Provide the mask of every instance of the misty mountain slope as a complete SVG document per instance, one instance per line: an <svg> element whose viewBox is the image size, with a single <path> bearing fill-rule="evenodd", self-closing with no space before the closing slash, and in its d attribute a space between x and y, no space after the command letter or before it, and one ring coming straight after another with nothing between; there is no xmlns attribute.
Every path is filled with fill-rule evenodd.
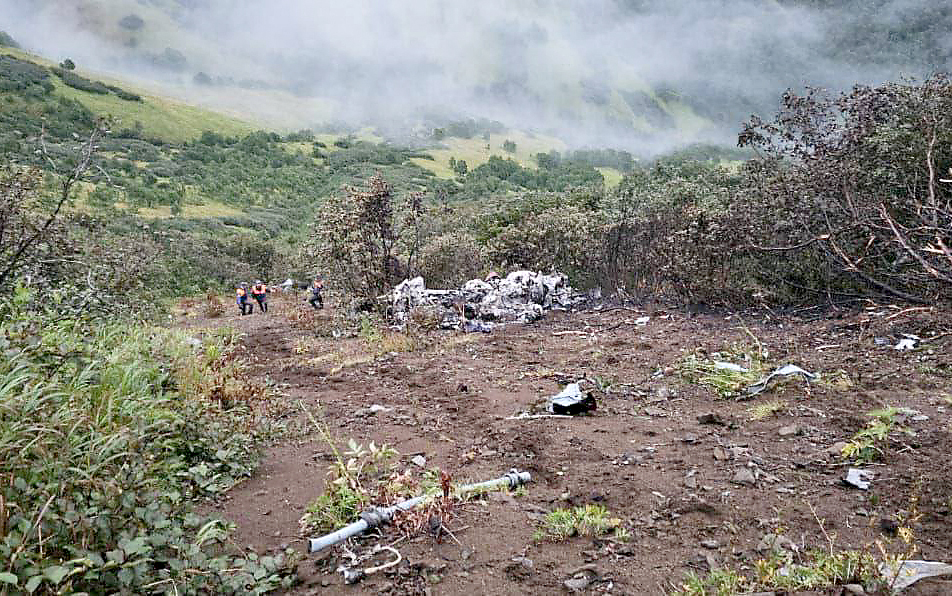
<svg viewBox="0 0 952 596"><path fill-rule="evenodd" d="M507 19L481 28L476 14L456 14L452 8L435 15L432 4L391 15L398 23L388 26L359 11L324 7L312 29L281 32L280 8L268 15L251 14L222 3L202 4L172 0L145 2L123 0L43 1L12 8L7 26L31 48L57 60L67 56L96 68L127 75L151 88L145 81L160 81L162 90L201 105L217 105L278 128L311 127L324 123L353 126L371 124L390 138L405 140L458 117L481 116L499 119L511 128L534 129L572 142L605 147L627 137L649 144L663 131L667 145L688 142L712 131L711 127L675 96L660 98L651 85L625 64L599 65L567 39L545 30L559 23L530 24L534 12L521 6ZM404 30L415 20L439 32L432 40ZM306 12L306 6L291 2L286 18ZM349 38L333 31L335 18L341 19ZM68 31L67 35L50 36L50 31ZM374 27L388 29L377 36Z"/></svg>
<svg viewBox="0 0 952 596"><path fill-rule="evenodd" d="M30 49L58 59L69 56L90 67L159 83L166 92L205 106L216 105L281 128L373 126L390 139L426 141L423 132L460 118L485 116L509 127L540 132L578 146L617 146L653 154L693 142L716 141L732 144L739 124L753 113L771 112L784 89L810 85L843 88L947 69L952 61L952 9L945 3L923 0L832 0L718 1L606 0L455 3L421 0L412 4L365 0L346 3L290 0L262 3L180 0L0 0L0 24Z"/></svg>
<svg viewBox="0 0 952 596"><path fill-rule="evenodd" d="M204 130L213 130L230 135L246 134L255 128L253 124L219 112L204 109L176 100L158 95L140 95L141 101L131 101L122 99L113 93L96 93L67 86L60 77L51 75L48 80L53 87L57 96L78 101L98 115L112 117L116 128L127 128L140 127L143 135L168 141L178 142L197 138ZM141 93L140 89L127 81L104 77L79 69L75 72L83 78L119 86L127 91ZM39 57L8 47L1 47L0 53L47 67L54 65Z"/></svg>

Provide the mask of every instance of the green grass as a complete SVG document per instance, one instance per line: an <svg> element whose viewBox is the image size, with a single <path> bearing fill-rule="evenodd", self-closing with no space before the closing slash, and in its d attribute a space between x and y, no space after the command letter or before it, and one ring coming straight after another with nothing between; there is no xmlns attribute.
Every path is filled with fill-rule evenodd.
<svg viewBox="0 0 952 596"><path fill-rule="evenodd" d="M101 95L83 91L66 86L57 76L51 75L49 80L54 86L57 94L80 102L97 115L107 115L116 119L116 128L132 127L136 121L142 123L144 135L172 142L180 142L198 138L203 131L210 130L229 136L242 136L258 128L254 124L210 110L185 104L181 102L144 93L134 85L94 73L78 70L77 74L109 84L115 84L128 91L140 94L144 100L140 102L123 100L113 94ZM53 66L52 62L31 54L11 48L1 48L0 53L7 54L45 66Z"/></svg>
<svg viewBox="0 0 952 596"><path fill-rule="evenodd" d="M800 563L791 562L787 556L775 555L755 562L755 578L749 578L731 569L714 570L703 577L691 571L685 578L675 596L732 596L736 594L764 591L779 591L783 593L799 593L805 590L826 592L836 587L851 583L874 585L881 579L875 562L869 553L857 551L841 551L832 553L817 551Z"/></svg>
<svg viewBox="0 0 952 596"><path fill-rule="evenodd" d="M455 175L449 165L450 158L466 161L470 170L488 161L492 155L512 158L524 167L538 167L533 157L536 153L549 151L553 149L561 152L566 149L566 144L556 138L511 130L503 133L490 135L489 141L484 140L481 136L465 139L450 137L439 142L447 148L431 149L426 151L434 160L413 157L410 161L432 172L440 178L453 178ZM516 143L516 152L511 154L501 147L507 139Z"/></svg>
<svg viewBox="0 0 952 596"><path fill-rule="evenodd" d="M617 187L623 177L623 173L614 168L606 167L596 167L595 169L599 171L604 178L606 188L611 189Z"/></svg>
<svg viewBox="0 0 952 596"><path fill-rule="evenodd" d="M258 445L269 433L245 402L225 406L225 397L250 394L232 355L239 345L237 333L209 334L195 347L186 334L124 321L112 322L71 320L54 311L44 314L22 310L32 301L29 290L17 288L11 301L0 305L0 335L6 355L0 362L0 568L0 593L153 593L152 587L161 584L168 593L235 593L243 589L264 591L292 584L291 561L283 556L265 559L227 548L228 525L196 515L191 504L200 498L222 493L256 468Z"/></svg>
<svg viewBox="0 0 952 596"><path fill-rule="evenodd" d="M77 100L98 115L109 116L116 120L116 128L131 128L135 122L141 122L145 136L158 138L172 142L180 142L197 139L203 131L211 130L227 136L241 136L253 131L255 126L228 116L167 99L143 95L143 101L137 102L123 100L113 95L99 95L67 87L56 76L52 80L58 94Z"/></svg>
<svg viewBox="0 0 952 596"><path fill-rule="evenodd" d="M534 533L534 538L538 543L545 540L562 541L575 536L583 536L596 537L614 533L620 538L625 539L628 535L621 527L621 519L612 517L606 508L596 505L587 505L570 509L557 509L547 514L542 520L539 529Z"/></svg>

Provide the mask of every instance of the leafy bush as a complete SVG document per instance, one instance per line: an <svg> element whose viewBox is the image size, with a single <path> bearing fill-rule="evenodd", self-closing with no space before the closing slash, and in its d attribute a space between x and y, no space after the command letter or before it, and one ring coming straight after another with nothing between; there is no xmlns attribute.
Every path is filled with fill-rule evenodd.
<svg viewBox="0 0 952 596"><path fill-rule="evenodd" d="M4 31L0 30L0 47L9 47L17 49L21 47L9 34Z"/></svg>
<svg viewBox="0 0 952 596"><path fill-rule="evenodd" d="M0 91L12 91L23 90L35 85L41 85L47 81L49 74L44 68L33 63L4 54L0 56Z"/></svg>
<svg viewBox="0 0 952 596"><path fill-rule="evenodd" d="M376 174L369 182L367 190L350 187L346 197L339 196L327 199L312 223L308 241L300 250L299 261L332 273L333 277L353 296L365 300L373 300L416 269L416 262L423 239L420 228L424 211L421 196L413 193L401 204L396 202L392 186Z"/></svg>
<svg viewBox="0 0 952 596"><path fill-rule="evenodd" d="M109 94L111 90L104 83L88 79L73 72L60 67L51 67L51 71L55 74L68 86L79 90L102 95Z"/></svg>
<svg viewBox="0 0 952 596"><path fill-rule="evenodd" d="M259 440L250 409L242 404L227 410L209 397L218 385L240 375L230 356L236 348L234 337L207 341L197 350L179 333L117 323L96 323L23 312L30 297L21 289L0 318L0 332L6 357L0 363L0 424L5 431L0 439L0 559L7 561L0 582L19 591L51 593L112 592L245 593L250 590L264 591L291 583L290 560L286 556L263 558L231 552L227 546L228 529L222 522L202 519L188 505L195 496L222 492L256 466L255 447Z"/></svg>
<svg viewBox="0 0 952 596"><path fill-rule="evenodd" d="M454 230L443 234L430 238L422 248L419 264L419 272L430 287L443 288L456 287L468 280L478 277L488 268L489 261L486 249L477 242L475 237L469 232L464 230Z"/></svg>
<svg viewBox="0 0 952 596"><path fill-rule="evenodd" d="M891 83L872 88L863 86L836 97L814 89L801 96L788 91L775 119L769 122L754 118L744 128L739 144L759 149L765 157L749 170L750 192L748 230L766 250L784 254L783 265L772 272L780 282L805 287L814 293L860 294L929 303L952 297L952 213L948 207L952 198L952 188L939 179L952 165L952 82L942 75L920 82ZM824 274L814 283L805 284L783 272L790 255L814 264Z"/></svg>

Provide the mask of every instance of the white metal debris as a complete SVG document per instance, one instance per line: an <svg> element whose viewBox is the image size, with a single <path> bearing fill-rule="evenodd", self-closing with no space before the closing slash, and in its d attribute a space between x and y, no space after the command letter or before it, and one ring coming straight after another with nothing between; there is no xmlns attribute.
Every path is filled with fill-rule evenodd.
<svg viewBox="0 0 952 596"><path fill-rule="evenodd" d="M531 322L541 319L547 311L558 308L568 309L585 301L586 296L573 290L564 275L558 274L549 275L530 271L514 271L502 279L495 277L484 281L476 279L466 282L460 289L427 289L422 276L402 281L390 294L384 297L388 301L393 317L400 323L405 322L414 308L427 307L438 309L441 319L440 326L444 328L460 328L463 320L474 320L500 322ZM484 327L477 331L487 331Z"/></svg>

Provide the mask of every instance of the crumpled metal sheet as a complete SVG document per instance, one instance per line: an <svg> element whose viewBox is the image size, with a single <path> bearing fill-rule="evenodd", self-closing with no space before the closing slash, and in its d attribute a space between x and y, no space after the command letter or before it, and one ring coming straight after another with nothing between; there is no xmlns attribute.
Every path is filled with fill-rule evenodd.
<svg viewBox="0 0 952 596"><path fill-rule="evenodd" d="M855 468L849 468L846 477L844 478L844 482L862 490L868 490L875 475L874 473L868 470Z"/></svg>
<svg viewBox="0 0 952 596"><path fill-rule="evenodd" d="M884 562L880 564L880 573L886 580L887 585L891 584L894 593L902 590L923 579L948 575L952 575L952 565L939 562L916 560L907 560L896 566Z"/></svg>
<svg viewBox="0 0 952 596"><path fill-rule="evenodd" d="M787 376L795 374L801 375L807 382L817 379L818 375L805 370L795 365L787 364L777 369L760 381L746 388L746 392L748 396L756 395L764 391L775 378L782 376Z"/></svg>
<svg viewBox="0 0 952 596"><path fill-rule="evenodd" d="M587 296L572 289L566 276L559 274L550 275L529 271L513 271L504 278L495 277L485 280L470 280L457 289L427 289L423 277L418 277L401 282L391 293L383 297L387 300L394 317L398 322L405 322L413 308L423 306L438 309L442 328L460 328L463 319L505 322L531 322L541 319L548 310L559 308L571 308L587 300Z"/></svg>

